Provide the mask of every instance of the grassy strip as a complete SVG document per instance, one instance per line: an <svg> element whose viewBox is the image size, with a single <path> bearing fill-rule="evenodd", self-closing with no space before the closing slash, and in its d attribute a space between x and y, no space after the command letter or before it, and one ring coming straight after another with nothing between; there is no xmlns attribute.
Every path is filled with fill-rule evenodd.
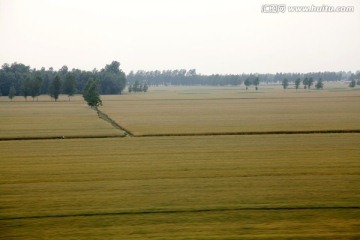
<svg viewBox="0 0 360 240"><path fill-rule="evenodd" d="M133 136L135 135L132 132L125 128L121 126L113 120L106 114L101 111L97 108L96 109L97 113L99 117L100 118L108 122L114 127L125 132L126 134L127 135L132 137Z"/></svg>

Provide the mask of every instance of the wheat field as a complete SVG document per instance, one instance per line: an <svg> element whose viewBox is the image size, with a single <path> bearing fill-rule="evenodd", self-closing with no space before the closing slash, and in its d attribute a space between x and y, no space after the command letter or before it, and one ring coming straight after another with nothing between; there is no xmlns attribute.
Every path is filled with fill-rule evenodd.
<svg viewBox="0 0 360 240"><path fill-rule="evenodd" d="M66 140L48 140L9 142L1 142L0 149L2 154L0 176L1 195L0 199L1 211L0 220L3 239L61 239L65 238L88 239L161 239L165 238L180 239L230 239L243 236L262 238L286 239L310 236L327 239L358 237L360 189L359 141L360 134L322 135L296 135L190 137L181 137Z"/></svg>
<svg viewBox="0 0 360 240"><path fill-rule="evenodd" d="M317 91L291 90L285 91L279 88L264 87L263 92L246 92L231 88L220 88L200 87L196 88L174 87L168 91L160 89L149 94L136 94L124 96L116 96L104 97L104 106L100 109L117 122L136 135L215 133L288 131L360 130L360 105L355 103L360 102L360 91L335 91L336 87L326 91Z"/></svg>
<svg viewBox="0 0 360 240"><path fill-rule="evenodd" d="M22 101L18 98L11 102L2 97L0 101L1 113L0 140L0 239L183 239L360 239L359 229L360 199L360 133L284 134L245 135L171 136L140 137L142 134L224 132L330 129L359 129L359 91L349 91L334 87L327 91L286 91L268 86L258 92L226 88L155 88L147 94L137 94L117 96L102 96L104 105L101 110L120 125L135 133L135 137L121 137L123 132L97 116L96 112L86 106L79 96L68 102L64 100L56 103L40 97L39 102ZM78 136L77 139L40 139L44 136L59 136ZM22 136L24 140L14 140ZM112 138L95 138L107 136Z"/></svg>
<svg viewBox="0 0 360 240"><path fill-rule="evenodd" d="M0 101L0 139L15 138L59 137L71 137L98 136L102 135L107 136L121 136L123 132L114 128L109 124L98 118L97 113L89 108L83 101L76 101L66 102L68 101L59 102L41 101L45 98L41 98L39 102L27 101Z"/></svg>

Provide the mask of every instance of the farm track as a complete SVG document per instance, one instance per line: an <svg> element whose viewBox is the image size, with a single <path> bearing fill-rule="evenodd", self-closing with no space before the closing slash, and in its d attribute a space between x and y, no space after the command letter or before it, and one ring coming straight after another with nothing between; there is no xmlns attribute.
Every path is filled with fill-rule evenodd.
<svg viewBox="0 0 360 240"><path fill-rule="evenodd" d="M65 214L51 215L28 216L10 217L0 218L0 221L9 220L17 220L36 219L59 218L84 217L106 216L127 215L132 215L155 214L165 214L188 213L193 213L214 212L237 211L291 211L314 210L337 210L356 209L360 209L360 206L295 206L293 207L289 206L287 207L251 207L229 208L214 208L192 209L185 209L163 210L154 210L132 211L106 212L94 213Z"/></svg>

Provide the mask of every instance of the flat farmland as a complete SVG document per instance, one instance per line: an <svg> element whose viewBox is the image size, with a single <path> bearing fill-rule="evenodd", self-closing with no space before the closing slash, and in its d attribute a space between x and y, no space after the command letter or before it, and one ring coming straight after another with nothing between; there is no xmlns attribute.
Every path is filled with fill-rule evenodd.
<svg viewBox="0 0 360 240"><path fill-rule="evenodd" d="M332 88L327 91L310 91L290 89L286 91L269 86L263 90L247 92L229 88L182 88L156 89L148 94L135 94L123 96L107 96L103 98L104 106L100 109L122 126L136 135L220 133L249 132L294 131L358 130L360 130L360 106L356 103L360 102L360 91L348 91L344 89Z"/></svg>
<svg viewBox="0 0 360 240"><path fill-rule="evenodd" d="M359 239L360 165L360 133L347 134L325 134L246 136L158 137L136 138L87 139L20 141L0 141L0 225L1 239L252 239Z"/></svg>
<svg viewBox="0 0 360 240"><path fill-rule="evenodd" d="M181 134L263 132L283 131L360 130L360 91L337 86L322 91L284 90L274 86L266 86L257 91L220 87L158 87L147 93L127 94L119 96L102 96L104 106L100 108L107 116L136 135L120 138L123 132L97 116L96 112L87 107L79 96L69 102L62 98L60 102L52 102L43 95L38 102L24 101L18 97L12 103L4 97L0 98L0 149L0 239L189 239L358 239L360 224L360 133L353 133L234 135L181 136ZM41 137L73 136L77 139L41 139ZM87 138L104 136L117 136L113 138ZM178 133L178 136L155 136ZM28 141L14 140L22 137Z"/></svg>
<svg viewBox="0 0 360 240"><path fill-rule="evenodd" d="M13 138L61 137L62 136L68 137L81 136L118 136L124 133L114 128L108 123L100 119L95 111L91 110L83 101L59 102L44 101L42 97L39 102L26 101L0 101L0 138L4 139Z"/></svg>

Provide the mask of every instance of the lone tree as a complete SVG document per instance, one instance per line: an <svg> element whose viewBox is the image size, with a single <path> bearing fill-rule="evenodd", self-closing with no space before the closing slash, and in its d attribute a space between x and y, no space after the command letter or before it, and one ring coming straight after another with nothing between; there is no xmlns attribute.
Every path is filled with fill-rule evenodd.
<svg viewBox="0 0 360 240"><path fill-rule="evenodd" d="M349 84L350 89L351 88L354 88L356 84L355 80L352 80Z"/></svg>
<svg viewBox="0 0 360 240"><path fill-rule="evenodd" d="M287 80L286 78L282 81L282 85L284 89L285 90L286 90L289 84L288 78Z"/></svg>
<svg viewBox="0 0 360 240"><path fill-rule="evenodd" d="M320 77L315 85L315 88L318 90L323 89L324 84L323 83L322 79Z"/></svg>
<svg viewBox="0 0 360 240"><path fill-rule="evenodd" d="M246 86L246 90L247 92L248 88L251 84L251 80L248 78L244 81L244 85Z"/></svg>
<svg viewBox="0 0 360 240"><path fill-rule="evenodd" d="M301 81L301 79L300 78L299 78L295 80L295 87L297 91L300 85Z"/></svg>
<svg viewBox="0 0 360 240"><path fill-rule="evenodd" d="M90 107L95 108L102 105L102 100L101 102L100 96L98 90L99 81L97 80L89 80L87 84L83 93L83 97L84 99Z"/></svg>
<svg viewBox="0 0 360 240"><path fill-rule="evenodd" d="M57 74L56 76L52 82L49 89L49 95L57 101L58 98L61 92L61 81L59 76Z"/></svg>
<svg viewBox="0 0 360 240"><path fill-rule="evenodd" d="M12 85L9 91L9 95L8 96L11 100L12 101L16 94L16 90L14 86Z"/></svg>

